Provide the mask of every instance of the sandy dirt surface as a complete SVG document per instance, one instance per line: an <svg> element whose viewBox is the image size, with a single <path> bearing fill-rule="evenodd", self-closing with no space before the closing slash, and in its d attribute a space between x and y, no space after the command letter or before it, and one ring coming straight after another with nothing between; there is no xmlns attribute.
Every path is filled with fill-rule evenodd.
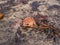
<svg viewBox="0 0 60 45"><path fill-rule="evenodd" d="M14 0L16 1L12 0L14 1L10 0L11 1L6 0L9 2L5 2L5 3L0 1L1 2L0 5L0 13L3 13L4 14L4 18L1 20L0 21L0 45L60 45L60 37L54 37L53 35L53 37L49 35L48 34L48 33L47 34L42 31L42 30L38 32L34 31L36 29L32 29L30 28L26 30L32 30L31 31L27 31L29 32L25 31L24 30L26 29L22 29L21 25L20 27L19 25L21 24L16 24L16 20L17 21L21 19L24 19L26 17L30 17L28 16L33 17L39 14L46 15L48 16L48 20L51 22L49 23L55 27L60 29L60 0ZM46 32L47 32L49 32L47 28ZM50 33L52 33L51 31ZM46 37L48 36L48 38Z"/></svg>

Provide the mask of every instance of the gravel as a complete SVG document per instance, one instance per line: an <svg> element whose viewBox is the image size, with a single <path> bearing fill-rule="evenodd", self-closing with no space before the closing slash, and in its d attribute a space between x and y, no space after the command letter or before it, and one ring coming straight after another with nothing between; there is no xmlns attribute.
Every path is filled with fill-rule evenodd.
<svg viewBox="0 0 60 45"><path fill-rule="evenodd" d="M19 1L18 3L19 0L17 1L12 1L12 4L8 3L6 5L10 4L8 5L10 6L5 7L5 8L0 10L0 12L4 13L5 15L4 14L5 17L1 20L0 21L0 45L60 45L60 37L52 35L54 33L50 30L48 29L44 32L41 28L40 31L36 32L38 31L34 31L38 29L30 29L32 28L27 29L27 32L25 28L24 30L20 25L20 27L15 25L19 25L21 24L16 24L16 20L17 21L21 19L24 19L25 17L32 16L33 17L39 14L46 15L48 16L49 23L55 27L60 29L60 15L59 17L60 13L59 14L60 10L60 5L59 0L51 0L53 1L49 0L27 0L29 1L25 0L27 1L23 0L20 0L20 3ZM2 7L4 7L3 4L2 5L1 3ZM10 10L7 10L8 9ZM28 31L29 30L31 31Z"/></svg>

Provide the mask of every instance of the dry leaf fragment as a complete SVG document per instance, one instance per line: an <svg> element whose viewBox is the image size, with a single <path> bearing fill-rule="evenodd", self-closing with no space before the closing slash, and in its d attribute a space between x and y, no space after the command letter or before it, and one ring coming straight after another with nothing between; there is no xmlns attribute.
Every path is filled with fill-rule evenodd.
<svg viewBox="0 0 60 45"><path fill-rule="evenodd" d="M1 20L4 16L4 14L0 13L0 18Z"/></svg>
<svg viewBox="0 0 60 45"><path fill-rule="evenodd" d="M41 23L48 24L47 18L49 17L41 15L36 15L38 16L35 16L35 20L38 26L40 26Z"/></svg>
<svg viewBox="0 0 60 45"><path fill-rule="evenodd" d="M45 29L49 28L49 26L45 24L43 24L39 26L41 29Z"/></svg>
<svg viewBox="0 0 60 45"><path fill-rule="evenodd" d="M35 27L36 25L36 23L34 19L35 18L29 17L25 18L23 21L23 25L24 27L28 26L31 27Z"/></svg>

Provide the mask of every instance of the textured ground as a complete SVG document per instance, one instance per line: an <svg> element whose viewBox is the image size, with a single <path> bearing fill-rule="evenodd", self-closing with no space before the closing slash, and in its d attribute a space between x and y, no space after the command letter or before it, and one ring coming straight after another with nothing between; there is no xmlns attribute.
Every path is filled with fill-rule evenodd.
<svg viewBox="0 0 60 45"><path fill-rule="evenodd" d="M38 32L32 30L36 30L34 29L27 29L32 31L29 32L21 31L18 30L26 30L21 28L22 27L18 28L18 26L14 24L15 22L16 21L22 18L24 19L26 17L31 16L35 16L39 14L46 15L50 18L47 19L49 20L51 25L54 25L54 27L59 28L60 28L60 0L51 0L53 1L49 0L28 0L22 1L24 0L21 1L19 0L14 3L10 3L12 2L5 4L0 4L0 7L4 8L1 10L0 8L0 12L4 13L5 14L3 19L1 20L0 21L0 45L60 45L60 38L58 37L57 36L54 40L54 37L48 39L47 36L49 36L42 31L42 30ZM55 43L54 41L55 39Z"/></svg>

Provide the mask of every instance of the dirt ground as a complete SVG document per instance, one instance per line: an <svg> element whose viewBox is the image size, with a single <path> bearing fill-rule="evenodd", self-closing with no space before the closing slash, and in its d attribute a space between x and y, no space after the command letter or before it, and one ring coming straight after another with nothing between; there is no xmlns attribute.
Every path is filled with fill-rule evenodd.
<svg viewBox="0 0 60 45"><path fill-rule="evenodd" d="M48 20L51 21L49 23L55 27L59 29L56 30L60 29L60 0L22 0L10 1L6 0L9 2L2 4L0 4L0 9L1 7L0 12L4 14L4 18L1 20L0 21L0 45L60 45L60 37L57 37L53 36L53 37L47 34L50 33L50 34L53 32L49 31L48 30L48 29L45 31L49 33L44 33L42 30L38 32L34 31L36 29L32 29L30 28L26 30L30 30L32 31L27 32L23 31L26 29L21 29L23 28L17 25L21 25L19 24L15 24L15 22L21 19L24 19L26 17L30 17L28 16L33 17L39 14L43 15L47 15L48 16ZM58 33L60 33L59 31Z"/></svg>

